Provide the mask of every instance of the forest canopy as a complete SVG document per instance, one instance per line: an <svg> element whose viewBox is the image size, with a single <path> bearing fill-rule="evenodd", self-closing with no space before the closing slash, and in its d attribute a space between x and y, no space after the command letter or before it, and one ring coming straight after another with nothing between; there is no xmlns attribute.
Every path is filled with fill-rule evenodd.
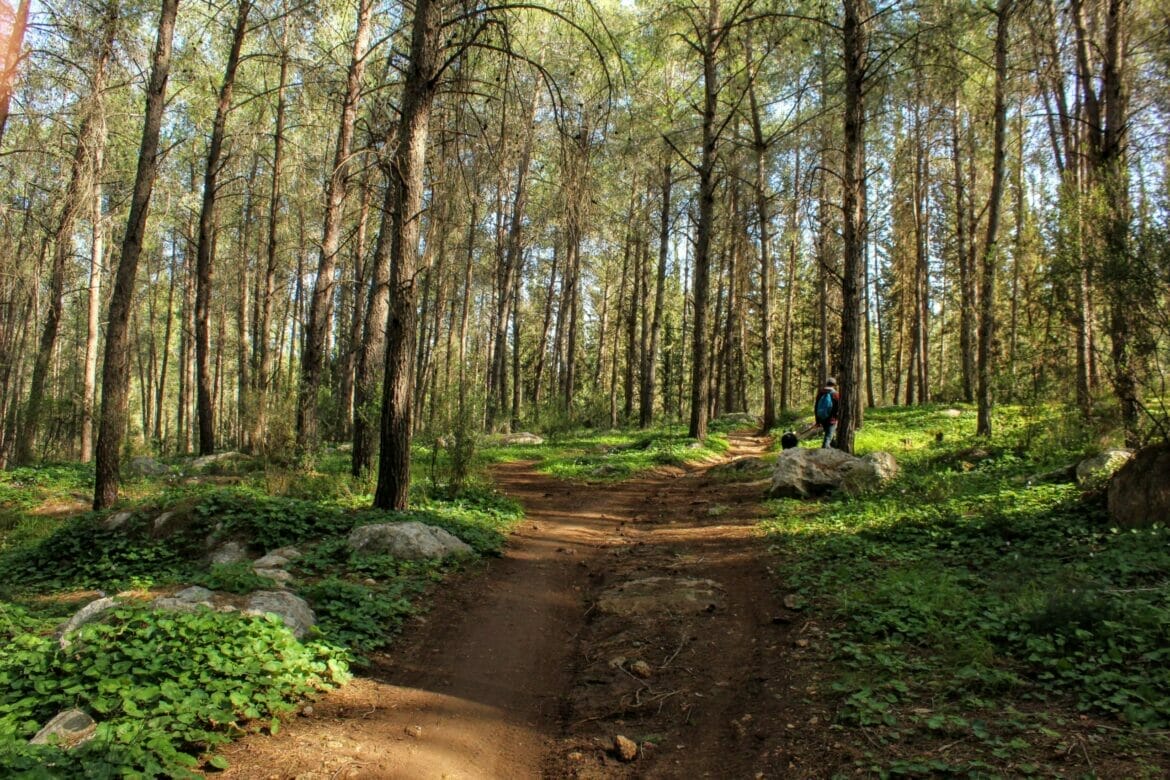
<svg viewBox="0 0 1170 780"><path fill-rule="evenodd" d="M809 412L815 390L831 374L843 391L839 446L850 451L867 407L953 400L978 404L980 435L991 436L997 402L1065 404L1088 425L1119 426L1129 447L1166 436L1167 362L1170 358L1170 16L1153 0L1034 0L810 3L787 0L478 3L461 0L194 3L99 0L21 1L0 8L0 466L96 457L95 508L112 505L126 453L167 455L237 449L300 462L330 444L351 442L353 473L378 473L377 506L405 507L413 438L467 441L481 431L636 426L686 419L691 437L705 438L709 418L732 411L761 415L765 430Z"/></svg>

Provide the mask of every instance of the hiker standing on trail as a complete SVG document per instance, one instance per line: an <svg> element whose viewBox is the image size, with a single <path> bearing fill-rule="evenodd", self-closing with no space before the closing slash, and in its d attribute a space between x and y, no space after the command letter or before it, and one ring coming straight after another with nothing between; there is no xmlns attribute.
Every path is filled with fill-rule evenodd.
<svg viewBox="0 0 1170 780"><path fill-rule="evenodd" d="M822 448L828 448L832 446L832 440L837 427L840 399L835 378L829 376L825 381L824 386L818 393L814 406L815 422L823 428L824 432Z"/></svg>

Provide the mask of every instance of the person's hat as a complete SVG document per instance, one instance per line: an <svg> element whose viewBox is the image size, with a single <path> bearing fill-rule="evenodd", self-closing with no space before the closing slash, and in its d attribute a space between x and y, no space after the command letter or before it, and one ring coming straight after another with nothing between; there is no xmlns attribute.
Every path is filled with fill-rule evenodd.
<svg viewBox="0 0 1170 780"><path fill-rule="evenodd" d="M838 381L833 377L828 377L825 381L826 386L836 386Z"/></svg>

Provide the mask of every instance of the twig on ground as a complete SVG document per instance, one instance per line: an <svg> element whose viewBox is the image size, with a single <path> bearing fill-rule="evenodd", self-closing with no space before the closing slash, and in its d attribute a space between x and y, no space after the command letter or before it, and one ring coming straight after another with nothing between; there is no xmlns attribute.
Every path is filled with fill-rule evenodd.
<svg viewBox="0 0 1170 780"><path fill-rule="evenodd" d="M668 668L673 661L685 646L687 642L687 638L684 636L678 647L670 657L659 668L664 669Z"/></svg>
<svg viewBox="0 0 1170 780"><path fill-rule="evenodd" d="M1077 735L1077 740L1080 746L1087 765L1089 770L1089 776L1095 776L1096 774L1094 766L1088 754L1084 739L1079 735Z"/></svg>

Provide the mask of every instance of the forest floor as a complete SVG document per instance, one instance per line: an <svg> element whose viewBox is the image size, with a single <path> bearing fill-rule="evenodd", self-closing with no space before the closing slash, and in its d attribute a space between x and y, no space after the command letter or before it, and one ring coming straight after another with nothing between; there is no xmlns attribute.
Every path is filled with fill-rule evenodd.
<svg viewBox="0 0 1170 780"><path fill-rule="evenodd" d="M708 777L825 776L851 763L851 750L838 743L804 692L816 692L813 679L795 679L793 656L809 643L799 637L799 617L782 605L759 531L762 484L721 479L711 465L662 469L618 483L602 485L562 481L537 473L531 463L508 463L493 470L498 487L525 506L526 520L511 537L501 557L466 572L438 594L428 613L411 621L387 654L376 657L364 676L304 708L275 735L253 735L223 749L230 778L331 778ZM742 433L731 435L730 458L759 455L768 441ZM629 740L624 758L614 740L619 735Z"/></svg>

